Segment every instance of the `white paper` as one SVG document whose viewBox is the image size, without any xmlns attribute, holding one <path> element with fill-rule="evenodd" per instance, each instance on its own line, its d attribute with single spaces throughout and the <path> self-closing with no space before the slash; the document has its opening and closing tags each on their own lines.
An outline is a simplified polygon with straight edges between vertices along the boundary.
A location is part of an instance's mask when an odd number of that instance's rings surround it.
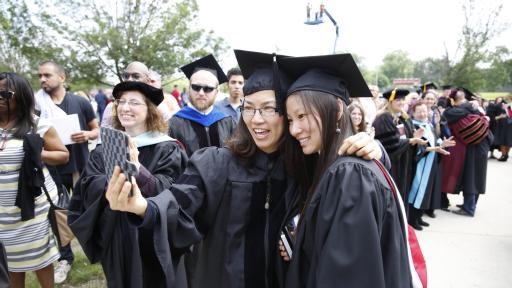
<svg viewBox="0 0 512 288">
<path fill-rule="evenodd" d="M 64 145 L 74 144 L 75 143 L 71 138 L 71 134 L 81 131 L 79 120 L 77 114 L 71 114 L 63 117 L 53 118 L 48 119 L 56 130 L 60 138 Z"/>
</svg>

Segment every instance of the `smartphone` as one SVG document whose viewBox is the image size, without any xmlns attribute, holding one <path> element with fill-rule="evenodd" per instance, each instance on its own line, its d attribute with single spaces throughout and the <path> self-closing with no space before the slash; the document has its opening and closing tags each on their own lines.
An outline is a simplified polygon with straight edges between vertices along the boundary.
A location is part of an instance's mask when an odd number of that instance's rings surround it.
<svg viewBox="0 0 512 288">
<path fill-rule="evenodd" d="M 293 248 L 293 241 L 290 233 L 288 227 L 284 227 L 282 231 L 281 230 L 281 235 L 280 237 L 282 242 L 290 259 L 292 258 Z"/>
</svg>

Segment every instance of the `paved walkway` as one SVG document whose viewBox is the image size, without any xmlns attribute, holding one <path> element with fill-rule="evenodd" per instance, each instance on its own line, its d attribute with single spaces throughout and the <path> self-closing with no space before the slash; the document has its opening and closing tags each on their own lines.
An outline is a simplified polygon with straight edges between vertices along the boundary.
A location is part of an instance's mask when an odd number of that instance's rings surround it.
<svg viewBox="0 0 512 288">
<path fill-rule="evenodd" d="M 480 197 L 474 219 L 439 210 L 435 210 L 437 216 L 434 220 L 424 215 L 424 220 L 430 223 L 430 227 L 417 232 L 427 263 L 429 288 L 471 288 L 475 287 L 490 288 L 501 288 L 512 287 L 512 161 L 502 162 L 491 159 L 488 163 L 486 194 Z M 462 203 L 462 195 L 450 195 L 451 209 L 455 209 L 453 205 Z"/>
</svg>

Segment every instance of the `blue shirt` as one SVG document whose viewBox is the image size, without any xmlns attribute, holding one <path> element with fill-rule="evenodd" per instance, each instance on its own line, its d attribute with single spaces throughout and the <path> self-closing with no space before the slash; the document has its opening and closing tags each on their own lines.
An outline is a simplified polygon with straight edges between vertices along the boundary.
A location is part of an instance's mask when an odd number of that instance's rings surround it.
<svg viewBox="0 0 512 288">
<path fill-rule="evenodd" d="M 215 103 L 214 105 L 220 112 L 233 118 L 236 124 L 237 123 L 238 123 L 241 114 L 240 109 L 234 109 L 232 105 L 230 103 L 228 99 L 228 97 L 227 97 L 222 100 Z"/>
</svg>

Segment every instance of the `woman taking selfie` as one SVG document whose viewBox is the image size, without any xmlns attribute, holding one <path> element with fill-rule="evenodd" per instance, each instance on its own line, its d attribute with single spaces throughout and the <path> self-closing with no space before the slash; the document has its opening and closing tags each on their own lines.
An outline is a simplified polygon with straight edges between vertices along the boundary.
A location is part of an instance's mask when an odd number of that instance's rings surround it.
<svg viewBox="0 0 512 288">
<path fill-rule="evenodd" d="M 117 287 L 158 287 L 165 279 L 160 263 L 170 259 L 161 258 L 155 251 L 156 247 L 151 231 L 140 229 L 129 224 L 129 214 L 112 210 L 105 197 L 108 182 L 106 172 L 102 145 L 98 145 L 91 155 L 85 169 L 75 187 L 75 191 L 69 207 L 70 213 L 68 222 L 87 256 L 92 263 L 100 261 L 106 276 L 108 287 Z M 176 141 L 165 134 L 167 130 L 167 125 L 157 107 L 164 99 L 162 90 L 141 82 L 120 82 L 114 87 L 113 94 L 115 99 L 113 124 L 116 129 L 124 131 L 129 135 L 129 145 L 130 161 L 138 167 L 138 175 L 134 177 L 144 197 L 151 197 L 168 188 L 182 172 L 186 164 L 187 157 Z"/>
</svg>

